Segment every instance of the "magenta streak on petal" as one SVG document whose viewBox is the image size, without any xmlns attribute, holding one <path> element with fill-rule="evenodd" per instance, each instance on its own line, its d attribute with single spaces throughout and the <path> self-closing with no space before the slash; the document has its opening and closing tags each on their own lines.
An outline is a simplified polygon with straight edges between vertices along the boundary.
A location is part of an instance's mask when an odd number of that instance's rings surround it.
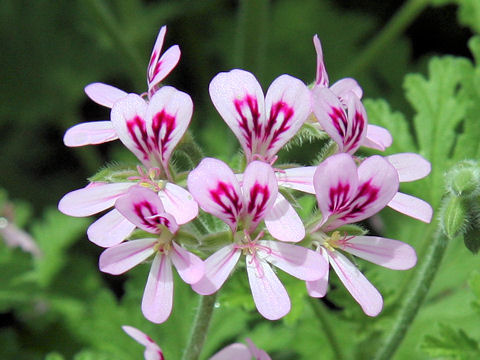
<svg viewBox="0 0 480 360">
<path fill-rule="evenodd" d="M 234 99 L 234 105 L 236 110 L 240 117 L 240 119 L 238 119 L 238 123 L 242 131 L 244 137 L 246 141 L 248 148 L 253 152 L 252 148 L 253 144 L 252 145 L 253 136 L 259 139 L 261 132 L 261 124 L 259 123 L 260 115 L 258 108 L 258 104 L 257 99 L 253 96 L 247 94 L 244 99 Z M 248 115 L 243 112 L 245 107 L 249 108 L 253 129 L 249 127 Z"/>
<path fill-rule="evenodd" d="M 344 110 L 340 108 L 333 107 L 331 108 L 332 112 L 329 115 L 332 120 L 334 127 L 341 136 L 343 140 L 345 138 L 348 124 L 348 120 L 346 114 Z"/>
<path fill-rule="evenodd" d="M 271 137 L 271 141 L 268 145 L 268 149 L 272 148 L 275 143 L 279 140 L 280 135 L 289 129 L 291 125 L 290 122 L 294 114 L 294 109 L 286 103 L 282 101 L 280 101 L 272 105 L 269 119 L 266 126 L 264 134 L 264 141 L 270 137 Z M 277 129 L 271 134 L 272 130 L 277 123 L 277 119 L 280 113 L 283 113 L 283 120 Z"/>
<path fill-rule="evenodd" d="M 165 153 L 167 149 L 167 145 L 171 140 L 171 136 L 175 128 L 176 124 L 175 117 L 165 112 L 165 110 L 163 110 L 154 115 L 152 122 L 152 128 L 154 135 L 153 141 L 155 145 L 154 145 L 161 153 L 162 161 L 165 161 Z M 161 133 L 163 129 L 163 134 Z"/>
<path fill-rule="evenodd" d="M 358 216 L 358 214 L 363 213 L 367 207 L 373 203 L 378 197 L 378 194 L 380 189 L 371 185 L 371 178 L 370 180 L 362 184 L 359 188 L 356 195 L 348 205 L 348 207 L 343 209 L 346 213 L 339 218 L 345 220 Z"/>
<path fill-rule="evenodd" d="M 144 120 L 138 116 L 136 116 L 131 120 L 126 122 L 127 129 L 138 150 L 142 151 L 144 160 L 148 160 L 151 149 L 149 145 L 147 133 Z M 140 133 L 141 140 L 136 133 L 136 129 L 138 129 Z"/>
<path fill-rule="evenodd" d="M 358 112 L 355 112 L 355 114 L 351 130 L 350 135 L 345 137 L 344 140 L 344 145 L 346 149 L 344 150 L 348 151 L 352 149 L 356 148 L 361 139 L 361 136 L 363 132 L 366 122 L 365 122 L 362 114 Z"/>
<path fill-rule="evenodd" d="M 162 61 L 158 61 L 156 64 L 151 77 L 149 75 L 149 82 L 151 82 L 160 71 L 162 66 Z"/>
<path fill-rule="evenodd" d="M 348 200 L 347 196 L 350 189 L 350 185 L 348 183 L 344 184 L 340 183 L 335 187 L 330 188 L 329 195 L 330 202 L 329 203 L 329 208 L 330 212 L 334 213 L 338 213 L 342 211 L 344 207 L 348 206 Z"/>
<path fill-rule="evenodd" d="M 236 223 L 237 216 L 241 211 L 243 206 L 235 190 L 232 185 L 223 182 L 219 182 L 216 189 L 213 189 L 209 191 L 212 198 L 223 210 L 222 212 L 227 215 L 229 219 L 232 223 Z M 227 201 L 225 204 L 225 199 Z"/>
<path fill-rule="evenodd" d="M 159 225 L 163 225 L 168 228 L 170 225 L 170 221 L 166 218 L 162 216 L 157 215 L 156 209 L 154 209 L 148 201 L 142 201 L 134 204 L 134 211 L 141 220 L 143 225 L 154 230 L 155 233 L 158 233 Z"/>
<path fill-rule="evenodd" d="M 270 192 L 267 185 L 262 185 L 258 183 L 254 183 L 256 184 L 250 189 L 250 199 L 249 203 L 247 207 L 247 212 L 253 215 L 252 222 L 257 222 L 264 215 L 265 209 L 266 204 L 270 196 Z M 261 200 L 257 201 L 257 198 L 261 196 Z"/>
</svg>

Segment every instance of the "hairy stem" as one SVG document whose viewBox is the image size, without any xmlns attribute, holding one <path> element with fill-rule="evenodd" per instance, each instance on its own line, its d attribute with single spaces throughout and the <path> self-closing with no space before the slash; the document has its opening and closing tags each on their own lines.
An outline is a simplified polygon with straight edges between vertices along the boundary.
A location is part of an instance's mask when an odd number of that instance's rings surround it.
<svg viewBox="0 0 480 360">
<path fill-rule="evenodd" d="M 381 51 L 387 46 L 389 46 L 396 37 L 404 31 L 429 4 L 431 0 L 408 0 L 385 26 L 382 30 L 369 44 L 365 49 L 348 67 L 345 72 L 347 74 L 358 74 L 371 64 L 379 56 Z"/>
<path fill-rule="evenodd" d="M 410 326 L 414 320 L 422 303 L 423 303 L 437 273 L 444 255 L 448 241 L 445 235 L 438 229 L 424 256 L 424 260 L 419 266 L 415 274 L 410 282 L 409 291 L 406 295 L 395 320 L 394 325 L 391 330 L 387 335 L 383 344 L 378 351 L 374 359 L 377 360 L 391 359 L 404 338 Z"/>
<path fill-rule="evenodd" d="M 320 301 L 320 300 L 312 297 L 308 297 L 313 310 L 316 316 L 320 322 L 322 326 L 322 330 L 325 334 L 327 338 L 335 359 L 340 360 L 344 359 L 344 357 L 340 347 L 335 333 L 328 320 L 326 312 L 324 306 Z"/>
<path fill-rule="evenodd" d="M 207 296 L 201 296 L 191 331 L 190 337 L 185 351 L 181 360 L 197 360 L 201 353 L 207 334 L 214 308 L 217 293 Z"/>
</svg>

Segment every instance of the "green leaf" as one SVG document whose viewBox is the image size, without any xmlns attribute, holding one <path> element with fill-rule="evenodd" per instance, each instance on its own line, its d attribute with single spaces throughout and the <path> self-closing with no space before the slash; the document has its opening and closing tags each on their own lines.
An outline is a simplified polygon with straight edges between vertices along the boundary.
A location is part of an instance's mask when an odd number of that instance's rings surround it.
<svg viewBox="0 0 480 360">
<path fill-rule="evenodd" d="M 66 359 L 60 354 L 55 352 L 54 353 L 50 353 L 46 355 L 45 360 L 62 360 Z"/>
<path fill-rule="evenodd" d="M 95 174 L 88 179 L 91 182 L 105 182 L 109 183 L 122 182 L 126 182 L 130 177 L 135 176 L 139 176 L 137 169 L 134 166 L 116 163 L 106 165 Z"/>
</svg>

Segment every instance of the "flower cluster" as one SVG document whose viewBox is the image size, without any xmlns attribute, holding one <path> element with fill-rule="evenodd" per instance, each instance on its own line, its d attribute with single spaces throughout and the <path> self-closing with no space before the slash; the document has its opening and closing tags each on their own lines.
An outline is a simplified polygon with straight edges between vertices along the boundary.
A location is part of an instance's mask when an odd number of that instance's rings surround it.
<svg viewBox="0 0 480 360">
<path fill-rule="evenodd" d="M 160 324 L 168 319 L 173 305 L 173 265 L 182 279 L 201 295 L 213 294 L 221 288 L 237 267 L 245 266 L 254 302 L 260 314 L 270 320 L 280 319 L 290 311 L 290 298 L 271 265 L 303 281 L 311 297 L 324 297 L 327 291 L 330 265 L 367 315 L 376 316 L 384 305 L 380 293 L 344 254 L 345 252 L 390 269 L 404 270 L 415 266 L 416 254 L 412 247 L 399 241 L 375 236 L 349 234 L 347 225 L 366 220 L 387 206 L 424 222 L 431 221 L 432 209 L 426 202 L 398 191 L 400 182 L 417 180 L 428 175 L 431 164 L 419 155 L 409 153 L 386 156 L 374 155 L 366 158 L 355 154 L 361 146 L 383 151 L 393 142 L 387 129 L 369 124 L 362 100 L 362 89 L 354 79 L 343 79 L 330 86 L 319 39 L 315 35 L 314 44 L 317 54 L 317 73 L 315 82 L 310 88 L 300 80 L 284 74 L 273 81 L 265 95 L 255 76 L 247 71 L 236 69 L 216 75 L 210 83 L 209 92 L 214 106 L 238 139 L 245 156 L 245 168 L 232 170 L 224 161 L 206 157 L 186 172 L 180 174 L 171 160 L 176 148 L 182 141 L 192 118 L 193 102 L 188 94 L 161 83 L 179 61 L 180 51 L 176 44 L 160 55 L 167 27 L 161 27 L 147 70 L 147 93 L 129 94 L 106 84 L 96 83 L 85 87 L 86 95 L 99 104 L 111 108 L 110 120 L 78 124 L 67 131 L 63 140 L 68 147 L 96 144 L 119 139 L 142 163 L 135 168 L 107 169 L 107 175 L 96 177 L 84 188 L 70 192 L 60 200 L 59 209 L 70 216 L 89 216 L 111 209 L 88 228 L 87 235 L 92 242 L 105 248 L 99 259 L 100 270 L 116 276 L 153 257 L 142 303 L 142 312 L 148 320 Z M 307 124 L 324 133 L 331 139 L 327 158 L 311 166 L 295 167 L 276 164 L 277 153 Z M 288 200 L 300 193 L 316 195 L 319 211 L 309 219 L 302 219 Z M 145 358 L 162 358 L 161 349 L 136 329 L 124 328 L 130 335 L 146 346 Z M 226 225 L 212 230 L 203 220 L 214 216 Z M 207 237 L 220 239 L 214 245 L 194 246 L 187 239 L 194 239 L 201 244 Z M 267 359 L 268 355 L 259 354 L 257 358 Z"/>
</svg>

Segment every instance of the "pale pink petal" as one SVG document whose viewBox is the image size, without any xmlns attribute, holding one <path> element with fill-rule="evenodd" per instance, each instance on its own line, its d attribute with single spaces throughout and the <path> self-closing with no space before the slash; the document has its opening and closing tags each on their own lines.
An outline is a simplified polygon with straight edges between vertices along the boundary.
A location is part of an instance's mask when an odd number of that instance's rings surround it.
<svg viewBox="0 0 480 360">
<path fill-rule="evenodd" d="M 173 285 L 174 287 L 171 265 L 170 257 L 162 254 L 157 254 L 154 258 L 145 289 L 142 301 L 142 311 L 145 317 L 150 321 L 156 323 L 162 323 L 167 320 L 170 315 L 173 305 Z"/>
<path fill-rule="evenodd" d="M 165 188 L 157 193 L 159 196 L 167 213 L 171 214 L 179 225 L 185 224 L 195 218 L 198 214 L 198 205 L 189 192 L 183 188 L 175 184 L 167 182 Z"/>
<path fill-rule="evenodd" d="M 324 276 L 318 280 L 312 281 L 307 281 L 306 284 L 307 290 L 309 295 L 316 298 L 320 298 L 325 296 L 327 292 L 328 288 L 329 272 L 329 266 L 327 265 L 327 270 Z M 325 251 L 321 246 L 319 251 L 326 263 L 329 264 L 329 259 L 326 249 Z"/>
<path fill-rule="evenodd" d="M 406 270 L 415 266 L 417 259 L 415 251 L 411 246 L 400 241 L 380 237 L 368 236 L 355 236 L 340 242 L 340 248 L 345 251 L 363 259 L 390 269 L 397 270 Z"/>
<path fill-rule="evenodd" d="M 147 347 L 145 350 L 144 355 L 144 359 L 147 360 L 163 360 L 166 358 L 164 358 L 162 350 L 158 347 L 159 348 L 153 347 Z"/>
<path fill-rule="evenodd" d="M 224 348 L 212 356 L 209 360 L 251 360 L 251 353 L 248 347 L 244 344 L 238 343 L 234 343 Z"/>
<path fill-rule="evenodd" d="M 393 140 L 390 132 L 386 129 L 379 126 L 369 124 L 367 127 L 366 137 L 362 141 L 361 145 L 366 147 L 371 148 L 378 150 L 383 151 L 391 145 Z"/>
<path fill-rule="evenodd" d="M 169 86 L 162 86 L 153 96 L 150 100 L 146 113 L 147 124 L 146 129 L 150 145 L 150 151 L 153 151 L 157 163 L 161 165 L 168 174 L 168 163 L 171 155 L 175 147 L 183 136 L 190 122 L 193 111 L 193 103 L 189 95 L 174 88 Z"/>
<path fill-rule="evenodd" d="M 323 57 L 323 53 L 321 43 L 318 37 L 318 35 L 313 36 L 313 41 L 316 52 L 317 58 L 317 64 L 316 75 L 315 86 L 328 87 L 329 83 L 329 79 L 326 70 Z"/>
<path fill-rule="evenodd" d="M 151 142 L 147 133 L 147 129 L 148 125 L 145 116 L 147 108 L 147 103 L 139 96 L 135 94 L 131 94 L 114 104 L 111 113 L 111 121 L 122 143 L 148 168 L 157 165 L 152 157 L 152 147 Z"/>
<path fill-rule="evenodd" d="M 358 181 L 357 168 L 353 159 L 350 155 L 341 153 L 328 158 L 320 164 L 318 166 L 314 176 L 314 185 L 319 208 L 323 216 L 322 222 L 325 222 L 331 214 L 342 211 L 351 202 L 357 191 L 358 187 Z"/>
<path fill-rule="evenodd" d="M 135 228 L 135 225 L 129 221 L 115 209 L 113 209 L 91 224 L 87 230 L 87 235 L 90 241 L 99 246 L 107 248 L 119 244 L 131 234 Z"/>
<path fill-rule="evenodd" d="M 82 217 L 92 215 L 107 209 L 113 206 L 117 198 L 125 194 L 130 187 L 134 185 L 134 183 L 94 183 L 94 185 L 90 184 L 83 188 L 70 192 L 63 196 L 58 205 L 58 209 L 63 213 L 70 216 Z"/>
<path fill-rule="evenodd" d="M 114 275 L 119 275 L 129 270 L 148 258 L 155 252 L 154 247 L 157 241 L 156 239 L 151 238 L 147 239 L 138 239 L 122 243 L 109 248 L 103 251 L 99 259 L 99 267 L 101 271 Z"/>
<path fill-rule="evenodd" d="M 254 360 L 271 360 L 270 356 L 263 350 L 259 349 L 249 338 L 246 338 L 246 341 L 248 345 L 248 348 L 251 354 L 254 358 Z"/>
<path fill-rule="evenodd" d="M 174 242 L 172 242 L 172 250 L 169 254 L 172 262 L 180 276 L 186 283 L 191 284 L 198 282 L 203 276 L 205 272 L 205 268 L 204 263 L 199 257 L 190 252 L 186 250 L 182 247 Z"/>
<path fill-rule="evenodd" d="M 260 314 L 267 319 L 272 320 L 277 320 L 289 313 L 291 307 L 290 300 L 287 292 L 284 287 L 267 262 L 257 257 L 247 254 L 246 259 L 246 264 L 249 282 L 255 304 Z"/>
<path fill-rule="evenodd" d="M 399 212 L 411 217 L 419 220 L 426 223 L 430 223 L 433 215 L 433 210 L 430 204 L 423 200 L 410 195 L 405 194 L 398 191 L 388 204 L 389 207 Z"/>
<path fill-rule="evenodd" d="M 409 182 L 421 179 L 425 177 L 429 174 L 431 170 L 431 166 L 430 162 L 418 154 L 412 153 L 400 153 L 396 154 L 385 157 L 394 167 L 398 173 L 400 182 Z"/>
<path fill-rule="evenodd" d="M 277 197 L 278 189 L 277 180 L 270 164 L 258 161 L 254 161 L 248 165 L 244 173 L 242 181 L 242 187 L 245 206 L 245 226 L 248 227 L 249 232 L 253 231 L 264 217 L 266 213 L 270 212 Z"/>
<path fill-rule="evenodd" d="M 221 116 L 233 132 L 239 141 L 244 151 L 248 161 L 252 161 L 252 155 L 258 153 L 257 149 L 258 141 L 262 134 L 262 127 L 265 121 L 265 101 L 263 92 L 260 85 L 254 75 L 244 70 L 235 69 L 228 72 L 223 72 L 216 75 L 212 80 L 209 86 L 210 96 L 215 107 Z"/>
<path fill-rule="evenodd" d="M 383 300 L 381 295 L 378 291 L 358 269 L 343 255 L 337 251 L 331 252 L 329 250 L 330 263 L 339 278 L 355 300 L 359 303 L 366 315 L 371 316 L 375 316 L 379 314 L 383 307 Z"/>
<path fill-rule="evenodd" d="M 66 132 L 63 139 L 65 145 L 71 147 L 100 144 L 118 139 L 116 132 L 112 125 L 111 121 L 95 121 L 82 123 L 69 128 Z"/>
<path fill-rule="evenodd" d="M 237 223 L 238 218 L 244 207 L 243 195 L 240 188 L 238 181 L 232 170 L 222 161 L 212 158 L 205 158 L 200 163 L 189 175 L 187 181 L 189 191 L 202 209 L 207 212 L 223 220 L 231 227 L 232 231 L 236 231 Z"/>
<path fill-rule="evenodd" d="M 35 258 L 41 258 L 43 254 L 42 252 L 36 243 L 35 239 L 28 233 L 15 225 L 15 223 L 10 222 L 4 218 L 0 218 L 0 238 L 5 242 L 8 247 L 20 247 L 23 251 L 31 253 Z"/>
<path fill-rule="evenodd" d="M 210 256 L 205 261 L 205 274 L 200 281 L 192 285 L 193 290 L 202 295 L 209 295 L 218 291 L 233 270 L 241 254 L 241 250 L 235 248 L 233 244 L 222 248 Z"/>
<path fill-rule="evenodd" d="M 345 101 L 348 97 L 353 95 L 361 99 L 363 95 L 363 91 L 357 82 L 357 81 L 351 78 L 343 78 L 334 83 L 329 89 L 333 92 L 336 96 Z"/>
<path fill-rule="evenodd" d="M 151 233 L 159 234 L 162 230 L 163 226 L 167 227 L 172 234 L 176 233 L 178 230 L 178 225 L 172 215 L 165 212 L 162 202 L 155 191 L 139 186 L 135 186 L 130 188 L 126 195 L 118 199 L 115 204 L 116 209 L 131 222 L 140 228 Z"/>
<path fill-rule="evenodd" d="M 180 49 L 178 45 L 173 45 L 167 50 L 153 67 L 153 72 L 154 76 L 152 80 L 148 80 L 148 84 L 149 92 L 150 96 L 152 96 L 160 82 L 164 80 L 171 71 L 175 68 L 178 63 L 180 59 L 181 53 Z"/>
<path fill-rule="evenodd" d="M 141 331 L 131 326 L 124 325 L 122 328 L 126 333 L 136 341 L 142 345 L 146 346 L 144 347 L 151 346 L 154 344 L 156 345 L 154 341 L 147 335 Z"/>
<path fill-rule="evenodd" d="M 155 69 L 156 66 L 160 57 L 167 29 L 167 26 L 163 25 L 160 29 L 158 34 L 152 51 L 147 69 L 147 81 L 148 83 L 152 82 L 156 74 Z"/>
<path fill-rule="evenodd" d="M 327 271 L 328 267 L 328 262 L 326 262 L 322 255 L 318 253 L 301 246 L 291 244 L 287 244 L 276 241 L 272 241 L 262 240 L 257 243 L 263 247 L 257 250 L 257 254 L 264 260 L 286 272 L 289 274 L 302 280 L 311 281 L 317 280 L 323 277 Z"/>
<path fill-rule="evenodd" d="M 278 240 L 290 242 L 297 242 L 302 240 L 305 236 L 305 228 L 301 219 L 292 206 L 281 193 L 278 193 L 274 204 L 266 214 L 264 219 L 265 225 L 272 236 Z"/>
<path fill-rule="evenodd" d="M 315 194 L 315 190 L 313 184 L 313 177 L 317 167 L 315 166 L 304 167 L 290 168 L 275 172 L 278 182 L 278 186 L 280 186 L 312 194 Z"/>
<path fill-rule="evenodd" d="M 263 156 L 265 161 L 272 161 L 277 153 L 297 132 L 301 127 L 311 112 L 311 98 L 310 91 L 303 82 L 289 75 L 282 75 L 274 80 L 267 92 L 265 99 L 266 116 L 258 142 L 258 153 Z"/>
<path fill-rule="evenodd" d="M 115 103 L 128 95 L 127 93 L 115 87 L 105 84 L 96 82 L 88 85 L 83 89 L 89 98 L 98 104 L 110 108 L 112 108 Z"/>
</svg>

